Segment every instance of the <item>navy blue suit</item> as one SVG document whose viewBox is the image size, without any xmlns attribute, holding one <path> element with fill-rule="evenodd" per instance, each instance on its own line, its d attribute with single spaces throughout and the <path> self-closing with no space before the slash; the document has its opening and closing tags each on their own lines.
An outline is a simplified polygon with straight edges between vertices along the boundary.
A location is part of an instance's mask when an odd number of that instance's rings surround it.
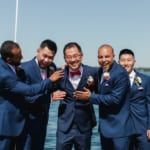
<svg viewBox="0 0 150 150">
<path fill-rule="evenodd" d="M 88 150 L 90 149 L 91 137 L 92 128 L 96 125 L 96 122 L 94 110 L 92 105 L 87 101 L 81 101 L 77 99 L 73 96 L 73 92 L 76 90 L 83 90 L 83 87 L 85 87 L 87 83 L 87 80 L 90 75 L 95 79 L 96 79 L 96 75 L 97 71 L 96 69 L 85 65 L 82 65 L 83 69 L 83 73 L 80 81 L 78 85 L 77 89 L 74 89 L 69 79 L 69 70 L 67 66 L 65 69 L 65 73 L 64 78 L 58 81 L 57 85 L 59 89 L 67 92 L 67 94 L 64 100 L 60 101 L 60 103 L 58 111 L 58 117 L 57 138 L 56 149 L 59 150 L 71 150 L 73 145 L 74 145 L 76 150 Z M 79 134 L 78 138 L 75 136 Z M 82 138 L 83 134 L 85 139 Z M 93 90 L 92 87 L 91 90 Z"/>
<path fill-rule="evenodd" d="M 133 141 L 137 142 L 138 146 L 140 149 L 141 150 L 149 150 L 150 148 L 150 141 L 147 140 L 146 131 L 149 130 L 150 130 L 150 77 L 147 76 L 141 73 L 135 71 L 136 75 L 134 76 L 139 77 L 140 77 L 142 82 L 141 84 L 136 84 L 135 79 L 134 81 L 129 94 L 130 96 L 129 95 L 130 104 L 130 108 L 132 120 L 134 124 L 134 130 Z"/>
<path fill-rule="evenodd" d="M 90 98 L 90 102 L 93 104 L 98 104 L 99 106 L 99 119 L 100 117 L 99 125 L 99 129 L 101 137 L 101 143 L 104 150 L 128 150 L 128 146 L 129 142 L 128 138 L 123 137 L 127 137 L 132 134 L 133 130 L 132 129 L 132 125 L 131 121 L 130 116 L 129 100 L 126 99 L 127 92 L 128 92 L 130 87 L 130 83 L 128 75 L 126 71 L 118 64 L 114 61 L 109 71 L 110 77 L 108 80 L 105 80 L 101 81 L 102 72 L 102 68 L 100 68 L 99 73 L 98 92 L 98 94 L 92 94 Z"/>
<path fill-rule="evenodd" d="M 26 121 L 28 116 L 27 109 L 27 103 L 31 103 L 36 101 L 36 95 L 39 96 L 43 93 L 50 88 L 52 88 L 52 84 L 50 80 L 48 79 L 45 80 L 38 84 L 30 85 L 24 84 L 24 83 L 20 81 L 20 78 L 16 76 L 16 75 L 10 67 L 1 59 L 0 60 L 0 149 L 5 149 L 5 150 L 9 149 L 11 141 L 12 140 L 14 140 L 13 137 L 15 138 L 20 136 L 22 135 L 26 127 Z M 18 145 L 16 145 L 18 149 L 21 150 Z M 30 95 L 31 96 L 35 97 L 30 99 Z M 22 142 L 21 144 L 20 142 L 20 146 L 23 146 Z M 20 138 L 18 140 L 22 138 L 20 137 Z"/>
<path fill-rule="evenodd" d="M 28 103 L 29 115 L 29 128 L 28 137 L 26 142 L 26 146 L 25 146 L 27 150 L 42 150 L 44 149 L 44 145 L 46 134 L 46 130 L 48 121 L 48 117 L 50 104 L 50 91 L 43 93 L 43 95 L 37 98 L 37 103 L 29 104 Z M 26 78 L 26 83 L 31 84 L 38 83 L 42 81 L 43 79 L 42 80 L 40 69 L 34 58 L 30 61 L 26 62 L 22 64 L 22 68 L 24 69 Z M 57 70 L 56 69 L 56 67 L 52 62 L 51 66 L 47 67 L 47 77 L 49 77 L 51 73 L 52 70 L 50 70 L 53 66 L 53 71 Z M 44 103 L 40 103 L 41 100 Z"/>
</svg>

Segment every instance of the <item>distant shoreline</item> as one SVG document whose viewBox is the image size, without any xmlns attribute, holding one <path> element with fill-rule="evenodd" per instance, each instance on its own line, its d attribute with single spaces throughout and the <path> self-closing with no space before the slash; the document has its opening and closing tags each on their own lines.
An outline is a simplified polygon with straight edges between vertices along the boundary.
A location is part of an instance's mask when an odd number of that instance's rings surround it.
<svg viewBox="0 0 150 150">
<path fill-rule="evenodd" d="M 150 68 L 144 67 L 135 67 L 136 70 L 140 72 L 150 72 Z M 98 68 L 100 67 L 96 66 L 94 67 Z"/>
<path fill-rule="evenodd" d="M 150 72 L 150 68 L 138 67 L 139 68 L 134 68 L 137 70 L 141 72 Z"/>
</svg>

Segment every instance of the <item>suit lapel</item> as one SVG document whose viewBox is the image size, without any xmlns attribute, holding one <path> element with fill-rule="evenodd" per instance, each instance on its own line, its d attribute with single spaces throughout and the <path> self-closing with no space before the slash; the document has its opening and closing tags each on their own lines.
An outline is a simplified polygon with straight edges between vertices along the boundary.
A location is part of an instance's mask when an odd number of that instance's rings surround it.
<svg viewBox="0 0 150 150">
<path fill-rule="evenodd" d="M 99 93 L 103 82 L 103 80 L 101 83 L 102 77 L 102 71 L 103 73 L 102 68 L 100 68 L 98 72 L 98 89 Z"/>
<path fill-rule="evenodd" d="M 78 83 L 77 89 L 83 88 L 85 85 L 85 84 L 87 81 L 86 82 L 87 79 L 86 66 L 82 65 L 83 69 L 83 71 L 79 84 Z M 75 90 L 72 84 L 69 79 L 69 69 L 67 66 L 65 70 L 64 80 L 65 84 L 69 85 L 69 87 L 70 85 L 72 89 Z"/>
<path fill-rule="evenodd" d="M 138 88 L 137 89 L 143 86 L 142 83 L 143 85 L 143 81 L 140 85 L 139 83 L 139 87 L 135 82 L 135 78 L 133 82 L 134 87 Z M 137 71 L 135 71 L 136 75 L 135 73 L 135 77 L 140 77 L 141 78 L 140 72 L 139 74 Z"/>
<path fill-rule="evenodd" d="M 40 69 L 38 65 L 35 60 L 34 58 L 32 61 L 33 70 L 33 74 L 36 76 L 38 76 L 36 77 L 42 80 Z"/>
<path fill-rule="evenodd" d="M 134 96 L 135 92 L 137 92 L 137 85 L 133 82 L 132 86 L 131 87 L 130 93 L 131 97 Z"/>
<path fill-rule="evenodd" d="M 64 80 L 63 83 L 65 88 L 66 86 L 70 88 L 72 89 L 70 90 L 74 90 L 74 88 L 69 79 L 69 69 L 70 68 L 66 67 L 64 73 Z"/>
<path fill-rule="evenodd" d="M 77 89 L 79 89 L 85 86 L 85 85 L 87 81 L 87 71 L 86 66 L 82 65 L 83 70 L 81 78 L 79 83 Z"/>
</svg>

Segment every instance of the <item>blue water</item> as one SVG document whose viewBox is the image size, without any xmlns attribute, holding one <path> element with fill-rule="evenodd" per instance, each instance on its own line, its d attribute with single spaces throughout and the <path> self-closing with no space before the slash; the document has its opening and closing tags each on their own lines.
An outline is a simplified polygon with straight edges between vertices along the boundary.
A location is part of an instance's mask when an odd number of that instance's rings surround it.
<svg viewBox="0 0 150 150">
<path fill-rule="evenodd" d="M 57 116 L 58 106 L 59 102 L 52 102 L 50 108 L 49 119 L 47 133 L 45 146 L 45 150 L 55 150 L 56 148 L 55 149 L 56 145 L 56 136 L 57 120 Z M 98 130 L 97 127 L 98 129 L 98 124 L 94 129 L 93 127 L 92 143 L 91 149 L 94 150 L 101 150 L 100 146 L 100 142 Z M 95 106 L 95 111 L 97 119 L 98 121 L 98 106 Z"/>
</svg>

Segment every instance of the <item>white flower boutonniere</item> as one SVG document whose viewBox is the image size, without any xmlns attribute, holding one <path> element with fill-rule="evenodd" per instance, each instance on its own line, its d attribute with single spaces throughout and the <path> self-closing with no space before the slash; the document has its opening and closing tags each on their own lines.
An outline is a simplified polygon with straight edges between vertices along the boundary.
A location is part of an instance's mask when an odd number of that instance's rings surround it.
<svg viewBox="0 0 150 150">
<path fill-rule="evenodd" d="M 104 80 L 109 80 L 110 78 L 110 73 L 108 72 L 104 72 L 103 77 Z"/>
<path fill-rule="evenodd" d="M 138 88 L 138 90 L 143 90 L 144 88 L 140 85 L 142 84 L 142 80 L 139 76 L 135 76 L 135 77 L 134 81 Z"/>
<path fill-rule="evenodd" d="M 87 80 L 87 88 L 88 88 L 95 85 L 94 80 L 92 76 L 89 76 Z"/>
<path fill-rule="evenodd" d="M 140 77 L 136 76 L 134 80 L 136 85 L 139 86 L 141 85 L 142 81 Z"/>
</svg>

